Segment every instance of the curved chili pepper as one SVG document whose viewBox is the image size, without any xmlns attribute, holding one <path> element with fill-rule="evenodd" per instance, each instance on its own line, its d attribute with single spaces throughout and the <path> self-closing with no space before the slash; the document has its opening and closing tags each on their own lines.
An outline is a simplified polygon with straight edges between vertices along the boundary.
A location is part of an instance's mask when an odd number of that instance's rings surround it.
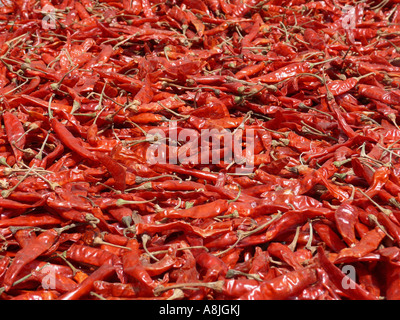
<svg viewBox="0 0 400 320">
<path fill-rule="evenodd" d="M 92 273 L 84 280 L 74 289 L 65 293 L 57 298 L 59 300 L 77 300 L 84 296 L 88 294 L 93 287 L 94 282 L 97 281 L 106 279 L 111 276 L 115 271 L 114 267 L 109 264 L 103 264 L 96 270 Z"/>
<path fill-rule="evenodd" d="M 246 293 L 239 298 L 239 300 L 278 300 L 287 299 L 294 296 L 299 293 L 304 289 L 312 285 L 317 281 L 317 277 L 316 270 L 312 268 L 304 268 L 299 270 L 286 273 L 271 280 L 262 282 L 259 286 L 247 293 Z"/>
<path fill-rule="evenodd" d="M 19 273 L 26 264 L 34 260 L 46 251 L 55 243 L 59 236 L 59 232 L 54 229 L 50 229 L 43 232 L 38 236 L 34 239 L 30 241 L 29 246 L 27 246 L 18 251 L 10 266 L 7 271 L 5 275 L 4 281 L 4 285 L 6 292 L 10 289 Z"/>
<path fill-rule="evenodd" d="M 97 161 L 97 157 L 92 153 L 85 148 L 80 144 L 78 139 L 74 137 L 68 129 L 60 122 L 55 118 L 52 118 L 50 122 L 53 129 L 62 143 L 70 149 L 72 150 L 84 158 L 88 159 L 92 161 Z"/>
<path fill-rule="evenodd" d="M 17 161 L 21 161 L 24 154 L 22 150 L 26 144 L 26 140 L 25 131 L 19 119 L 12 113 L 5 111 L 2 116 L 5 128 L 7 134 L 7 138 L 12 148 Z"/>
<path fill-rule="evenodd" d="M 378 298 L 364 289 L 358 284 L 348 277 L 337 267 L 327 258 L 321 247 L 318 247 L 318 259 L 321 266 L 328 274 L 332 282 L 342 291 L 347 294 L 349 299 L 362 300 L 378 300 Z M 343 286 L 342 284 L 344 283 L 349 285 Z"/>
</svg>

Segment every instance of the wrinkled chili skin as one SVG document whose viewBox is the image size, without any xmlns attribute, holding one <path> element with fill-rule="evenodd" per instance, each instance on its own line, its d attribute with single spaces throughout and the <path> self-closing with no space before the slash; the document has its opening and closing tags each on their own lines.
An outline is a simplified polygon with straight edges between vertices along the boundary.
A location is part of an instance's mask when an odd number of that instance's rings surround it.
<svg viewBox="0 0 400 320">
<path fill-rule="evenodd" d="M 317 281 L 316 271 L 312 269 L 303 269 L 305 270 L 294 271 L 290 273 L 280 276 L 272 280 L 261 283 L 258 287 L 243 295 L 242 295 L 240 299 L 245 300 L 285 300 L 296 294 L 303 289 L 308 286 L 312 284 Z"/>
<path fill-rule="evenodd" d="M 0 19 L 7 22 L 0 35 L 0 300 L 399 300 L 400 232 L 400 112 L 399 0 L 345 3 L 326 1 L 187 0 L 177 1 L 141 0 L 0 1 Z"/>
<path fill-rule="evenodd" d="M 51 247 L 57 239 L 59 235 L 55 230 L 51 229 L 44 232 L 34 239 L 30 241 L 29 246 L 27 246 L 18 252 L 12 263 L 9 268 L 5 274 L 4 281 L 4 286 L 6 290 L 9 290 L 13 284 L 18 274 L 25 265 L 35 259 Z"/>
</svg>

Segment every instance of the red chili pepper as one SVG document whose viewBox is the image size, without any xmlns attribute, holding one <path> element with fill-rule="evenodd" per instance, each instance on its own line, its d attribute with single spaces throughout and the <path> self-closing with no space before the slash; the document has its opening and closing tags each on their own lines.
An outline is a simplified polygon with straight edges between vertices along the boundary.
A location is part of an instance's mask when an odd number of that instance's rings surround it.
<svg viewBox="0 0 400 320">
<path fill-rule="evenodd" d="M 362 288 L 362 287 L 347 276 L 327 258 L 321 247 L 318 247 L 318 260 L 322 268 L 326 271 L 329 276 L 329 278 L 334 284 L 338 288 L 346 294 L 349 299 L 360 300 L 378 300 L 378 297 L 375 296 Z"/>
<path fill-rule="evenodd" d="M 93 290 L 97 293 L 104 297 L 115 297 L 134 298 L 140 296 L 140 287 L 131 283 L 125 283 L 127 284 L 119 283 L 109 282 L 102 280 L 96 280 L 93 284 Z"/>
<path fill-rule="evenodd" d="M 217 257 L 209 253 L 205 252 L 203 252 L 196 257 L 196 261 L 200 268 L 205 268 L 203 269 L 207 270 L 205 275 L 204 277 L 204 281 L 212 281 L 219 280 L 219 278 L 225 277 L 227 272 L 228 272 L 228 268 L 226 264 Z"/>
<path fill-rule="evenodd" d="M 399 284 L 399 280 L 400 268 L 398 265 L 394 264 L 387 264 L 386 269 L 386 276 L 387 274 L 386 281 L 386 296 L 387 300 L 398 300 L 400 297 Z"/>
<path fill-rule="evenodd" d="M 266 83 L 271 84 L 280 82 L 284 80 L 302 73 L 306 73 L 310 71 L 310 67 L 309 63 L 293 63 L 278 69 L 265 75 L 260 76 L 258 77 L 252 78 L 252 81 L 259 81 L 263 83 Z"/>
<path fill-rule="evenodd" d="M 1 282 L 3 281 L 3 277 L 6 272 L 7 269 L 10 263 L 11 259 L 9 256 L 5 256 L 0 259 L 0 278 Z"/>
<path fill-rule="evenodd" d="M 391 173 L 389 168 L 385 167 L 381 167 L 374 171 L 371 185 L 370 186 L 365 192 L 368 196 L 373 197 L 382 189 L 389 179 Z"/>
<path fill-rule="evenodd" d="M 162 212 L 158 213 L 156 216 L 157 219 L 170 218 L 168 219 L 187 218 L 191 218 L 195 219 L 200 218 L 204 219 L 214 217 L 223 214 L 227 210 L 229 206 L 229 202 L 227 200 L 219 199 L 218 200 L 202 205 L 192 207 L 188 209 L 179 210 L 173 209 L 167 209 Z"/>
<path fill-rule="evenodd" d="M 105 166 L 112 176 L 115 182 L 115 187 L 117 190 L 124 191 L 126 187 L 126 169 L 110 157 L 106 155 L 101 154 L 97 154 L 97 157 L 104 166 Z"/>
<path fill-rule="evenodd" d="M 75 289 L 78 285 L 75 281 L 61 274 L 53 273 L 50 271 L 49 273 L 45 267 L 44 269 L 43 269 L 39 271 L 34 270 L 32 273 L 33 278 L 41 283 L 46 283 L 46 281 L 52 282 L 48 284 L 52 286 L 52 289 L 56 291 L 58 293 L 63 293 L 71 291 Z M 54 277 L 50 280 L 48 280 L 49 276 L 53 276 Z"/>
<path fill-rule="evenodd" d="M 286 245 L 276 242 L 274 242 L 269 245 L 267 250 L 271 256 L 278 258 L 289 265 L 295 270 L 301 269 L 302 267 L 297 257 L 291 249 Z"/>
<path fill-rule="evenodd" d="M 313 226 L 318 235 L 329 248 L 335 252 L 338 252 L 345 248 L 345 244 L 329 225 L 322 223 L 315 223 Z"/>
<path fill-rule="evenodd" d="M 139 247 L 139 243 L 135 240 L 130 240 L 127 245 L 131 250 L 127 253 L 123 255 L 122 259 L 124 272 L 138 281 L 148 290 L 145 291 L 151 291 L 157 286 L 157 282 L 151 278 L 149 273 L 147 272 L 145 267 L 142 264 L 139 259 L 140 254 Z"/>
<path fill-rule="evenodd" d="M 346 244 L 350 246 L 354 245 L 357 241 L 355 233 L 355 225 L 358 220 L 358 210 L 353 206 L 349 203 L 342 203 L 339 207 L 335 212 L 335 218 L 336 226 L 338 230 Z"/>
<path fill-rule="evenodd" d="M 320 94 L 325 94 L 327 93 L 327 89 L 335 96 L 337 96 L 345 93 L 349 91 L 355 87 L 361 79 L 369 76 L 372 74 L 369 74 L 358 77 L 355 77 L 349 78 L 345 80 L 335 80 L 327 83 L 325 88 L 324 86 L 319 89 Z"/>
<path fill-rule="evenodd" d="M 30 241 L 29 246 L 27 246 L 18 251 L 10 266 L 7 271 L 5 275 L 4 281 L 4 285 L 6 292 L 10 289 L 19 273 L 24 266 L 30 262 L 34 260 L 46 251 L 55 243 L 59 236 L 59 232 L 54 229 L 50 229 L 43 232 L 38 236 L 34 239 Z"/>
<path fill-rule="evenodd" d="M 384 226 L 389 234 L 393 237 L 395 242 L 399 243 L 400 239 L 400 226 L 395 222 L 388 216 L 384 213 L 380 211 L 377 214 L 377 218 L 380 223 Z"/>
<path fill-rule="evenodd" d="M 312 48 L 316 49 L 321 50 L 324 48 L 325 48 L 325 42 L 321 34 L 318 33 L 318 32 L 311 28 L 306 28 L 304 31 L 304 40 L 309 43 Z"/>
<path fill-rule="evenodd" d="M 376 249 L 380 243 L 386 235 L 378 226 L 365 234 L 358 243 L 351 247 L 342 249 L 335 260 L 337 263 L 346 261 L 346 258 L 360 258 Z"/>
<path fill-rule="evenodd" d="M 78 244 L 74 244 L 69 247 L 66 253 L 67 258 L 84 264 L 88 264 L 93 265 L 99 267 L 104 264 L 112 264 L 117 257 L 113 254 L 108 251 L 97 248 L 92 247 Z"/>
<path fill-rule="evenodd" d="M 2 0 L 0 20 L 13 21 L 0 35 L 0 86 L 3 126 L 0 131 L 0 243 L 4 257 L 0 261 L 1 299 L 217 300 L 226 299 L 346 300 L 353 299 L 397 299 L 400 236 L 399 103 L 400 58 L 398 52 L 398 0 L 339 7 L 331 1 L 307 2 L 302 1 L 209 0 L 199 1 L 101 0 L 98 6 L 93 0 L 56 1 Z M 56 20 L 44 14 L 42 29 L 37 22 L 37 12 L 55 8 Z M 210 131 L 214 132 L 206 154 L 199 144 Z M 148 152 L 158 146 L 166 147 L 155 151 L 162 161 L 151 163 Z M 345 267 L 354 267 L 357 278 L 345 274 Z M 52 274 L 54 287 L 42 290 Z M 159 132 L 163 138 L 152 142 L 153 132 Z M 49 238 L 64 227 L 74 229 Z M 189 137 L 180 134 L 188 130 L 194 133 Z"/>
<path fill-rule="evenodd" d="M 0 220 L 0 227 L 4 228 L 11 226 L 26 226 L 35 227 L 54 226 L 59 225 L 63 220 L 51 214 L 39 213 L 32 216 L 28 215 L 22 215 L 14 218 L 4 219 Z"/>
<path fill-rule="evenodd" d="M 250 0 L 245 2 L 237 4 L 236 6 L 233 10 L 232 15 L 238 17 L 242 17 L 249 13 L 252 9 L 253 7 L 257 6 L 258 2 L 259 1 L 254 0 Z"/>
<path fill-rule="evenodd" d="M 170 248 L 163 258 L 158 261 L 154 263 L 149 263 L 143 262 L 143 266 L 147 273 L 152 277 L 157 276 L 169 271 L 175 266 L 178 261 L 178 259 L 176 256 L 177 247 L 175 246 Z"/>
<path fill-rule="evenodd" d="M 36 291 L 23 293 L 19 295 L 13 297 L 11 300 L 56 300 L 59 296 L 59 292 L 55 290 L 45 290 L 39 291 L 40 290 Z"/>
<path fill-rule="evenodd" d="M 370 85 L 362 84 L 361 83 L 358 87 L 359 94 L 365 97 L 378 100 L 379 101 L 383 102 L 390 105 L 398 105 L 400 102 L 400 95 L 390 91 L 386 91 L 379 87 Z"/>
<path fill-rule="evenodd" d="M 70 131 L 60 122 L 55 118 L 51 118 L 51 124 L 52 128 L 55 132 L 58 137 L 64 145 L 84 158 L 93 161 L 97 161 L 97 157 L 80 144 L 79 140 L 72 135 Z"/>
<path fill-rule="evenodd" d="M 262 71 L 265 67 L 265 63 L 264 62 L 260 62 L 254 65 L 246 66 L 235 74 L 235 77 L 238 79 L 242 79 L 253 76 L 254 75 Z"/>
</svg>

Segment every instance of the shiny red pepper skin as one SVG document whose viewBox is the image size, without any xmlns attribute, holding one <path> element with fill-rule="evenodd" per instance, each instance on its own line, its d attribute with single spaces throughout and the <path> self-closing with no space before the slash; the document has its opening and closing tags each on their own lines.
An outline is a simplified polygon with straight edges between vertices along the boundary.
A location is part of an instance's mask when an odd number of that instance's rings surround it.
<svg viewBox="0 0 400 320">
<path fill-rule="evenodd" d="M 85 148 L 79 143 L 77 138 L 74 137 L 66 127 L 55 118 L 51 118 L 51 125 L 56 134 L 61 141 L 64 145 L 78 154 L 84 158 L 88 159 L 92 161 L 96 161 L 97 157 L 92 153 Z"/>
<path fill-rule="evenodd" d="M 318 247 L 318 258 L 320 262 L 322 268 L 328 273 L 331 280 L 338 288 L 348 295 L 348 298 L 358 300 L 378 300 L 378 297 L 371 294 L 360 286 L 347 276 L 326 257 L 321 247 Z M 346 284 L 347 283 L 352 284 L 347 286 L 343 286 L 344 280 Z"/>
<path fill-rule="evenodd" d="M 103 264 L 82 282 L 74 289 L 65 293 L 57 298 L 57 300 L 77 300 L 88 295 L 92 288 L 95 281 L 104 280 L 111 276 L 115 271 L 113 266 L 109 264 Z"/>
<path fill-rule="evenodd" d="M 10 289 L 19 273 L 24 266 L 38 257 L 50 248 L 55 242 L 58 239 L 59 235 L 57 231 L 53 229 L 49 229 L 38 236 L 34 239 L 30 241 L 29 245 L 21 249 L 16 255 L 10 266 L 7 270 L 4 280 L 4 286 L 6 291 Z"/>
<path fill-rule="evenodd" d="M 238 300 L 285 300 L 290 298 L 301 292 L 304 289 L 313 284 L 317 281 L 317 277 L 316 270 L 311 268 L 304 268 L 297 271 L 293 271 L 283 275 L 277 277 L 271 280 L 262 282 L 261 284 L 249 292 L 242 295 Z"/>
</svg>

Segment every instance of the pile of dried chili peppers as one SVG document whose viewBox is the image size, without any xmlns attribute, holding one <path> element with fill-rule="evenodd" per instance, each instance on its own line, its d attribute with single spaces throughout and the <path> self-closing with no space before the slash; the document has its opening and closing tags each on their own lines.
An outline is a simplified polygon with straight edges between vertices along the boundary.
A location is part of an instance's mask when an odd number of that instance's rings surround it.
<svg viewBox="0 0 400 320">
<path fill-rule="evenodd" d="M 286 0 L 0 0 L 0 300 L 50 299 L 69 300 L 105 299 L 214 300 L 236 299 L 245 300 L 299 300 L 400 299 L 400 129 L 398 125 L 400 106 L 400 1 Z M 220 138 L 219 133 L 242 137 L 242 157 L 224 158 L 223 152 L 231 149 L 234 140 Z M 215 133 L 206 151 L 198 144 L 204 131 Z M 149 149 L 164 150 L 161 161 L 148 161 Z M 187 131 L 192 139 L 180 138 Z M 245 152 L 251 143 L 253 153 Z"/>
</svg>

